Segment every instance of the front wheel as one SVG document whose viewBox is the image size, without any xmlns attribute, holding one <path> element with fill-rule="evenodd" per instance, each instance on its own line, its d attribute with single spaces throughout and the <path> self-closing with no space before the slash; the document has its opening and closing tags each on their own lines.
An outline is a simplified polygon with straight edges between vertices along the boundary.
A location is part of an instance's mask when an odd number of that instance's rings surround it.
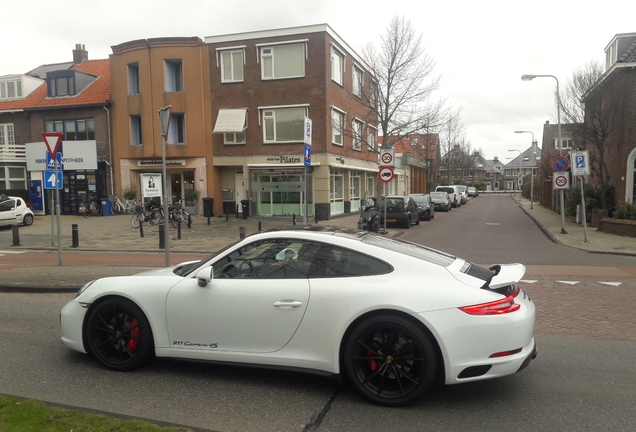
<svg viewBox="0 0 636 432">
<path fill-rule="evenodd" d="M 134 201 L 127 201 L 125 205 L 125 209 L 126 213 L 130 214 L 134 214 L 136 210 L 137 205 L 136 204 Z"/>
<path fill-rule="evenodd" d="M 83 214 L 84 218 L 86 218 L 90 217 L 91 211 L 90 206 L 83 205 L 83 209 L 84 209 Z M 81 209 L 82 207 L 80 207 L 80 211 Z"/>
<path fill-rule="evenodd" d="M 411 219 L 410 214 L 407 218 L 406 225 L 405 223 L 405 228 L 410 229 L 411 225 Z"/>
<path fill-rule="evenodd" d="M 149 221 L 151 225 L 156 225 L 160 223 L 163 219 L 163 214 L 161 209 L 156 208 L 151 211 L 149 218 Z"/>
<path fill-rule="evenodd" d="M 87 350 L 103 365 L 111 370 L 122 371 L 131 370 L 139 367 L 148 361 L 153 354 L 154 346 L 152 332 L 148 321 L 144 314 L 138 306 L 129 300 L 121 298 L 113 298 L 101 302 L 90 311 L 84 330 Z"/>
<path fill-rule="evenodd" d="M 427 391 L 434 380 L 437 368 L 437 358 L 434 346 L 426 332 L 414 323 L 402 317 L 390 315 L 381 315 L 366 319 L 357 325 L 351 333 L 346 343 L 344 354 L 344 365 L 348 378 L 352 384 L 362 395 L 376 403 L 387 406 L 398 406 L 412 402 Z"/>
</svg>

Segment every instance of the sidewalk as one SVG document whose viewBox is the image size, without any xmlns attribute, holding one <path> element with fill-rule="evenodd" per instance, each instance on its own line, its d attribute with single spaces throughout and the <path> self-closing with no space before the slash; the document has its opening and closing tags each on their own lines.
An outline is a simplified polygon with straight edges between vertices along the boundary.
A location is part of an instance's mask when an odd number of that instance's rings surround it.
<svg viewBox="0 0 636 432">
<path fill-rule="evenodd" d="M 539 227 L 552 241 L 568 246 L 594 253 L 613 254 L 636 256 L 636 239 L 627 237 L 610 234 L 599 231 L 595 228 L 587 226 L 587 241 L 585 241 L 585 234 L 583 225 L 577 223 L 566 218 L 565 221 L 565 230 L 567 234 L 561 234 L 561 219 L 560 214 L 544 207 L 535 202 L 531 207 L 530 200 L 523 198 L 519 201 L 519 195 L 511 195 L 519 204 L 521 208 Z"/>
<path fill-rule="evenodd" d="M 25 266 L 5 264 L 21 255 L 35 252 L 46 253 L 48 257 L 57 256 L 57 236 L 51 238 L 51 217 L 38 217 L 32 226 L 19 228 L 20 246 L 13 246 L 13 234 L 11 229 L 0 230 L 0 290 L 16 290 L 30 292 L 35 290 L 50 291 L 74 291 L 90 280 L 102 277 L 130 275 L 165 265 L 165 250 L 159 248 L 159 228 L 155 226 L 144 226 L 144 237 L 140 237 L 140 230 L 131 227 L 129 215 L 114 216 L 85 218 L 76 216 L 61 216 L 61 225 L 64 266 L 57 266 L 57 260 Z M 256 218 L 242 219 L 231 215 L 227 220 L 225 216 L 208 218 L 194 215 L 191 227 L 182 226 L 180 240 L 176 229 L 169 227 L 171 264 L 176 264 L 188 260 L 201 258 L 218 250 L 239 239 L 241 230 L 247 235 L 266 229 L 292 225 L 292 218 Z M 560 215 L 535 203 L 531 208 L 529 200 L 510 195 L 547 236 L 557 243 L 595 253 L 619 254 L 636 256 L 636 239 L 607 234 L 588 227 L 586 243 L 582 226 L 567 219 L 565 223 L 566 234 L 562 234 Z M 355 214 L 318 222 L 319 225 L 329 225 L 356 229 L 359 215 Z M 79 247 L 73 249 L 73 225 L 77 225 Z M 398 229 L 389 229 L 387 235 L 397 237 L 403 232 Z M 303 225 L 302 217 L 296 220 L 297 225 Z M 71 260 L 79 255 L 83 260 Z M 308 224 L 315 224 L 312 219 Z"/>
</svg>

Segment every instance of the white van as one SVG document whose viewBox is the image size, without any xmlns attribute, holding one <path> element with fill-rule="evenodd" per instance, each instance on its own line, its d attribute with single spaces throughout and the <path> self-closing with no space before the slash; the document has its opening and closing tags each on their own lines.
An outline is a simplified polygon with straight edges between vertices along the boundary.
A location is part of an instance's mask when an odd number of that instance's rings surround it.
<svg viewBox="0 0 636 432">
<path fill-rule="evenodd" d="M 451 185 L 441 185 L 436 187 L 435 191 L 447 192 L 451 199 L 451 203 L 453 208 L 460 207 L 462 203 L 461 199 L 461 195 L 459 191 L 457 186 Z"/>
</svg>

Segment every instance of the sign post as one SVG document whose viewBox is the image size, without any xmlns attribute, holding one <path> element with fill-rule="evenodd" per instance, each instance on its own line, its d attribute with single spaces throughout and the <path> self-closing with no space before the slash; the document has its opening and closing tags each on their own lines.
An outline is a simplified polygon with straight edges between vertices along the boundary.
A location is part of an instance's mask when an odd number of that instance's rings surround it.
<svg viewBox="0 0 636 432">
<path fill-rule="evenodd" d="M 589 156 L 589 152 L 586 150 L 581 151 L 571 152 L 572 168 L 572 174 L 575 176 L 580 176 L 581 184 L 581 200 L 582 222 L 584 229 L 584 242 L 588 242 L 587 235 L 587 231 L 586 214 L 584 192 L 584 180 L 583 175 L 590 175 Z"/>
<path fill-rule="evenodd" d="M 55 167 L 54 172 L 55 190 L 54 188 L 55 202 L 55 207 L 54 211 L 57 224 L 58 263 L 59 267 L 63 265 L 62 258 L 61 233 L 60 206 L 60 196 L 59 189 L 61 187 L 58 174 L 58 150 L 62 141 L 62 133 L 46 133 L 42 133 L 42 137 L 47 147 L 48 152 Z"/>
<path fill-rule="evenodd" d="M 163 188 L 164 200 L 163 198 L 164 221 L 164 229 L 163 233 L 164 237 L 165 257 L 165 261 L 166 267 L 170 266 L 169 226 L 168 221 L 170 216 L 168 209 L 168 197 L 166 164 L 166 141 L 169 129 L 170 116 L 171 112 L 171 104 L 169 106 L 159 109 L 158 114 L 161 128 L 162 144 L 162 158 Z"/>
</svg>

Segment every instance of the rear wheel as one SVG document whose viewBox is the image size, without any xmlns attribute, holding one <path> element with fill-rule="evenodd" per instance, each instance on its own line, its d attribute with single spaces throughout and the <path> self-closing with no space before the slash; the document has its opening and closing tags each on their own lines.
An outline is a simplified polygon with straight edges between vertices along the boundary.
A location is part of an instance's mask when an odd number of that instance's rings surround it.
<svg viewBox="0 0 636 432">
<path fill-rule="evenodd" d="M 124 371 L 137 368 L 145 363 L 152 357 L 154 346 L 152 332 L 147 319 L 139 307 L 131 301 L 121 298 L 111 298 L 97 305 L 89 314 L 84 331 L 87 351 L 106 367 L 113 370 Z"/>
<path fill-rule="evenodd" d="M 411 219 L 410 214 L 407 218 L 406 225 L 405 223 L 405 228 L 409 228 L 410 230 L 411 224 Z"/>
<path fill-rule="evenodd" d="M 156 208 L 155 207 L 150 214 L 149 219 L 151 225 L 155 225 L 159 224 L 162 220 L 163 219 L 163 215 L 162 210 Z"/>
<path fill-rule="evenodd" d="M 143 213 L 137 213 L 133 215 L 131 219 L 131 226 L 134 228 L 139 228 L 140 224 L 144 222 L 145 217 Z"/>
<path fill-rule="evenodd" d="M 23 218 L 22 222 L 24 226 L 29 226 L 33 224 L 34 219 L 33 215 L 29 214 L 26 214 Z"/>
<path fill-rule="evenodd" d="M 352 384 L 362 395 L 376 403 L 387 406 L 395 406 L 407 404 L 424 394 L 430 387 L 434 379 L 437 368 L 437 359 L 433 343 L 425 331 L 407 319 L 391 315 L 381 315 L 364 320 L 355 327 L 346 343 L 344 355 L 344 364 L 348 377 Z"/>
<path fill-rule="evenodd" d="M 130 214 L 134 214 L 136 210 L 137 205 L 136 204 L 134 201 L 127 201 L 125 205 L 125 209 L 126 213 Z"/>
</svg>

